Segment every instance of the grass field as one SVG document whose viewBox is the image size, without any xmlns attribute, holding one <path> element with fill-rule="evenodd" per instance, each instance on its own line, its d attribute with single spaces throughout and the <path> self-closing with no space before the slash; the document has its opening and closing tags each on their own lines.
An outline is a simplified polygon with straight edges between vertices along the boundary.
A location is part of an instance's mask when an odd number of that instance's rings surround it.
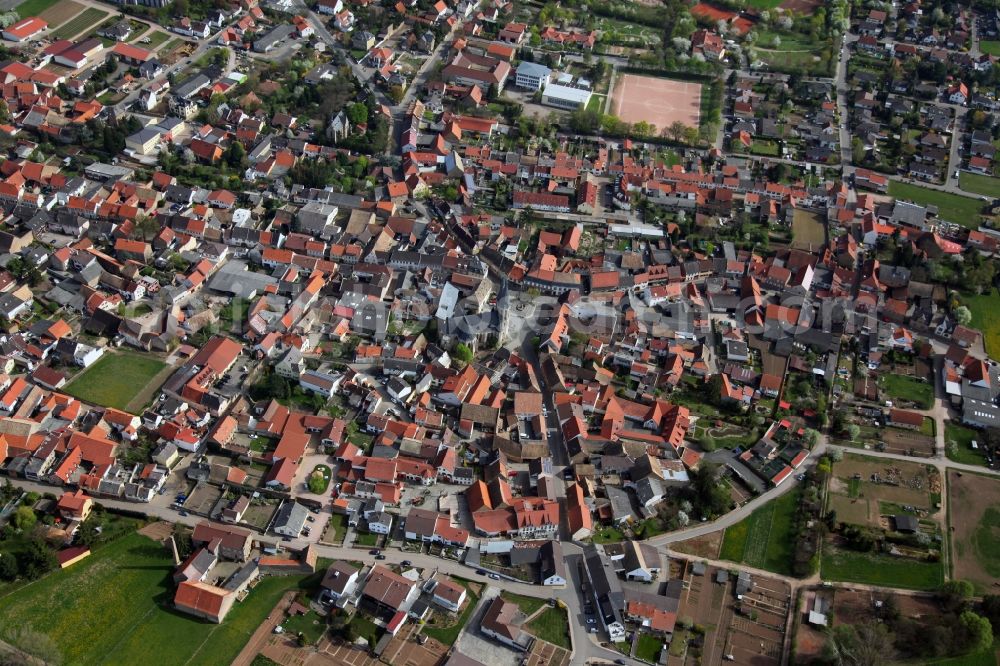
<svg viewBox="0 0 1000 666">
<path fill-rule="evenodd" d="M 53 36 L 58 39 L 70 39 L 94 26 L 108 16 L 108 12 L 93 7 L 89 7 L 75 17 L 63 24 L 53 31 Z"/>
<path fill-rule="evenodd" d="M 26 0 L 16 6 L 16 11 L 21 18 L 36 16 L 59 2 L 59 0 Z"/>
<path fill-rule="evenodd" d="M 970 326 L 982 332 L 986 352 L 990 357 L 995 358 L 1000 354 L 1000 297 L 995 290 L 991 290 L 987 293 L 976 295 L 961 295 L 962 304 L 969 308 L 972 315 Z"/>
<path fill-rule="evenodd" d="M 829 545 L 825 545 L 821 561 L 821 575 L 824 580 L 854 582 L 865 584 L 923 590 L 933 589 L 941 585 L 944 579 L 943 565 L 939 563 L 923 562 L 883 555 L 838 550 Z"/>
<path fill-rule="evenodd" d="M 148 33 L 146 35 L 150 40 L 148 43 L 141 45 L 145 48 L 153 50 L 160 45 L 166 42 L 171 37 L 165 32 L 159 30 L 154 32 Z"/>
<path fill-rule="evenodd" d="M 985 465 L 985 458 L 981 449 L 973 450 L 970 443 L 977 438 L 978 433 L 974 430 L 947 421 L 945 431 L 945 451 L 948 459 L 958 463 L 978 465 Z"/>
<path fill-rule="evenodd" d="M 1000 178 L 962 171 L 959 178 L 960 188 L 963 190 L 993 197 L 1000 197 Z"/>
<path fill-rule="evenodd" d="M 65 392 L 86 402 L 124 410 L 137 394 L 148 388 L 148 384 L 165 368 L 166 364 L 155 358 L 126 352 L 106 354 L 92 366 L 78 375 L 73 381 L 64 388 Z"/>
<path fill-rule="evenodd" d="M 588 111 L 594 111 L 603 113 L 605 107 L 607 95 L 594 94 L 591 97 L 586 107 Z"/>
<path fill-rule="evenodd" d="M 57 571 L 38 581 L 0 598 L 0 623 L 29 625 L 51 637 L 60 650 L 66 665 L 141 662 L 153 654 L 157 664 L 230 663 L 244 645 L 248 637 L 275 605 L 285 590 L 295 587 L 304 577 L 265 578 L 250 594 L 247 600 L 237 604 L 221 625 L 211 624 L 177 612 L 171 608 L 173 561 L 162 546 L 139 534 L 133 533 L 97 551 L 89 558 L 65 570 Z"/>
<path fill-rule="evenodd" d="M 545 599 L 520 595 L 508 592 L 502 592 L 502 597 L 506 600 L 511 602 L 517 604 L 520 609 L 526 616 L 530 616 L 543 606 L 546 605 Z"/>
<path fill-rule="evenodd" d="M 817 214 L 801 209 L 796 209 L 793 214 L 792 227 L 793 247 L 810 251 L 822 245 L 826 241 L 825 226 Z"/>
<path fill-rule="evenodd" d="M 928 409 L 933 406 L 934 392 L 933 386 L 928 382 L 922 382 L 915 378 L 909 376 L 886 373 L 882 375 L 882 390 L 890 397 L 897 401 L 901 399 L 915 402 L 920 409 Z"/>
<path fill-rule="evenodd" d="M 1000 56 L 1000 41 L 990 40 L 981 40 L 979 43 L 980 49 L 983 53 L 994 56 Z"/>
<path fill-rule="evenodd" d="M 789 492 L 754 511 L 749 517 L 726 529 L 719 558 L 743 563 L 777 573 L 789 575 L 791 570 L 793 541 L 791 534 L 793 520 L 797 506 L 798 496 L 796 492 Z"/>
<path fill-rule="evenodd" d="M 948 479 L 950 540 L 952 577 L 972 582 L 979 594 L 994 593 L 1000 565 L 1000 502 L 1000 480 L 989 476 L 952 470 Z"/>
<path fill-rule="evenodd" d="M 646 633 L 642 633 L 639 637 L 635 653 L 637 658 L 652 663 L 657 663 L 663 644 L 658 638 Z"/>
<path fill-rule="evenodd" d="M 526 625 L 525 629 L 540 639 L 566 649 L 570 649 L 569 630 L 567 614 L 565 609 L 554 607 L 548 608 Z"/>
<path fill-rule="evenodd" d="M 938 216 L 942 219 L 969 228 L 975 229 L 979 227 L 980 221 L 980 213 L 983 203 L 976 198 L 968 197 L 930 189 L 902 182 L 891 180 L 888 192 L 891 197 L 907 200 L 920 205 L 934 205 L 938 207 Z"/>
</svg>

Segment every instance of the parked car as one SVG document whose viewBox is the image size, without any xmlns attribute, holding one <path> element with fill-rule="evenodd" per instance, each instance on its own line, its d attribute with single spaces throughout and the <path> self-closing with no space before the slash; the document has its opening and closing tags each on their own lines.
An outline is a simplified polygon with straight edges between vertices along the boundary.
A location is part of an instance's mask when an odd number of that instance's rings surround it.
<svg viewBox="0 0 1000 666">
<path fill-rule="evenodd" d="M 486 571 L 481 569 L 477 569 L 475 573 L 478 575 L 484 576 L 488 574 L 487 573 Z"/>
<path fill-rule="evenodd" d="M 375 557 L 376 560 L 385 560 L 387 556 L 380 554 Z"/>
<path fill-rule="evenodd" d="M 494 573 L 489 575 L 489 578 L 495 580 L 500 580 L 501 578 L 499 575 Z"/>
<path fill-rule="evenodd" d="M 401 562 L 401 566 L 407 567 L 412 566 L 412 562 L 409 560 L 404 560 L 402 561 Z"/>
<path fill-rule="evenodd" d="M 371 555 L 377 555 L 381 554 L 381 553 L 380 549 L 376 548 L 369 551 L 370 556 Z"/>
</svg>

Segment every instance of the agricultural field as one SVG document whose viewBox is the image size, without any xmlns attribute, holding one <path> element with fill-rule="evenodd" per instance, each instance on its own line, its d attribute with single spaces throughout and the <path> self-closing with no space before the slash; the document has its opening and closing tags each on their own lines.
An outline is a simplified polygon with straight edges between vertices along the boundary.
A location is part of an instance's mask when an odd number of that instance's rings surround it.
<svg viewBox="0 0 1000 666">
<path fill-rule="evenodd" d="M 794 539 L 791 533 L 798 502 L 798 493 L 791 491 L 784 494 L 754 511 L 749 517 L 725 530 L 719 558 L 743 563 L 755 567 L 781 574 L 790 575 L 793 555 Z"/>
<path fill-rule="evenodd" d="M 105 19 L 109 13 L 93 7 L 89 7 L 53 31 L 53 37 L 57 39 L 71 39 L 96 25 Z"/>
<path fill-rule="evenodd" d="M 888 194 L 892 197 L 913 202 L 922 206 L 933 205 L 938 207 L 938 217 L 946 221 L 973 229 L 979 226 L 983 202 L 976 198 L 952 194 L 894 180 L 890 180 Z"/>
<path fill-rule="evenodd" d="M 855 552 L 833 548 L 828 544 L 824 547 L 821 562 L 821 575 L 823 580 L 851 582 L 873 585 L 923 590 L 931 590 L 940 586 L 944 580 L 944 566 L 939 562 L 926 562 L 880 554 Z"/>
<path fill-rule="evenodd" d="M 959 187 L 963 190 L 995 198 L 1000 196 L 1000 178 L 999 178 L 963 171 L 959 175 Z"/>
<path fill-rule="evenodd" d="M 295 587 L 304 577 L 274 577 L 265 579 L 253 589 L 246 601 L 237 604 L 223 624 L 215 625 L 176 612 L 170 608 L 173 560 L 161 545 L 136 532 L 97 550 L 88 558 L 68 569 L 57 571 L 34 583 L 6 595 L 0 601 L 0 622 L 8 626 L 12 624 L 28 625 L 50 636 L 60 651 L 66 666 L 141 662 L 153 653 L 157 664 L 230 663 L 245 644 L 247 637 L 269 613 L 285 590 Z"/>
<path fill-rule="evenodd" d="M 20 17 L 24 18 L 32 16 L 38 16 L 45 11 L 60 2 L 60 0 L 27 0 L 17 5 L 15 9 Z"/>
<path fill-rule="evenodd" d="M 971 581 L 981 593 L 994 591 L 993 583 L 1000 578 L 1000 506 L 1000 480 L 977 474 L 966 472 L 959 473 L 953 470 L 949 472 L 948 482 L 949 500 L 949 520 L 952 531 L 951 545 L 953 578 Z"/>
<path fill-rule="evenodd" d="M 65 392 L 86 402 L 126 410 L 140 392 L 149 392 L 149 385 L 167 367 L 165 363 L 152 356 L 124 352 L 106 354 L 89 368 L 82 372 L 69 384 L 64 388 Z"/>
<path fill-rule="evenodd" d="M 828 494 L 831 505 L 837 507 L 839 522 L 853 522 L 839 512 L 846 505 L 843 498 L 865 504 L 849 510 L 848 514 L 852 515 L 860 522 L 852 523 L 874 527 L 883 526 L 881 508 L 887 504 L 913 507 L 916 514 L 929 520 L 938 521 L 936 504 L 940 497 L 940 476 L 934 468 L 919 464 L 893 460 L 883 460 L 848 453 L 841 462 L 835 464 L 830 480 Z M 867 522 L 859 521 L 862 516 L 867 516 Z"/>
<path fill-rule="evenodd" d="M 983 335 L 983 341 L 987 354 L 994 358 L 1000 355 L 1000 297 L 995 290 L 991 289 L 988 293 L 977 295 L 962 295 L 960 299 L 963 305 L 969 308 L 972 315 L 970 327 L 980 330 Z"/>
</svg>

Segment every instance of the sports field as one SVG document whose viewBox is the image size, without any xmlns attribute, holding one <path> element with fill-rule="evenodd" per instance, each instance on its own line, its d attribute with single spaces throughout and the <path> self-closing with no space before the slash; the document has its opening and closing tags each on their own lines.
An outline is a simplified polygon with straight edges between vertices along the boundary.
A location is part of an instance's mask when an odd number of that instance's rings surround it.
<svg viewBox="0 0 1000 666">
<path fill-rule="evenodd" d="M 182 664 L 229 664 L 239 652 L 255 629 L 276 604 L 285 590 L 294 588 L 304 577 L 268 577 L 255 587 L 245 601 L 237 603 L 224 622 L 217 625 L 177 612 L 171 608 L 173 562 L 165 547 L 135 532 L 102 548 L 78 564 L 56 572 L 0 598 L 0 623 L 4 626 L 27 625 L 50 636 L 60 651 L 64 666 L 131 663 Z"/>
<path fill-rule="evenodd" d="M 137 395 L 148 391 L 149 384 L 168 366 L 157 358 L 127 352 L 106 354 L 93 365 L 84 371 L 63 389 L 66 393 L 89 403 L 125 410 Z"/>
<path fill-rule="evenodd" d="M 678 121 L 689 127 L 699 127 L 702 84 L 633 74 L 624 74 L 619 77 L 615 87 L 611 108 L 612 114 L 629 123 L 648 122 L 660 130 Z"/>
</svg>

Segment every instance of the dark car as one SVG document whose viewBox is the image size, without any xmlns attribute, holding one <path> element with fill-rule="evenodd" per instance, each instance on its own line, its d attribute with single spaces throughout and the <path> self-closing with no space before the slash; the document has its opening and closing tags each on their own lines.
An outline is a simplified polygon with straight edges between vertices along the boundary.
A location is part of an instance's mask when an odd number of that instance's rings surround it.
<svg viewBox="0 0 1000 666">
<path fill-rule="evenodd" d="M 627 662 L 623 659 L 617 659 L 616 658 L 615 663 L 621 665 L 625 665 L 626 663 Z"/>
<path fill-rule="evenodd" d="M 376 549 L 369 550 L 369 554 L 372 555 L 378 555 L 381 553 L 380 549 Z"/>
<path fill-rule="evenodd" d="M 402 560 L 400 564 L 405 567 L 412 566 L 412 562 L 409 560 Z"/>
<path fill-rule="evenodd" d="M 478 575 L 484 576 L 488 574 L 487 573 L 486 571 L 481 569 L 477 569 L 475 573 Z"/>
<path fill-rule="evenodd" d="M 386 558 L 386 556 L 381 554 L 377 555 L 375 557 L 376 560 L 385 560 Z"/>
</svg>

